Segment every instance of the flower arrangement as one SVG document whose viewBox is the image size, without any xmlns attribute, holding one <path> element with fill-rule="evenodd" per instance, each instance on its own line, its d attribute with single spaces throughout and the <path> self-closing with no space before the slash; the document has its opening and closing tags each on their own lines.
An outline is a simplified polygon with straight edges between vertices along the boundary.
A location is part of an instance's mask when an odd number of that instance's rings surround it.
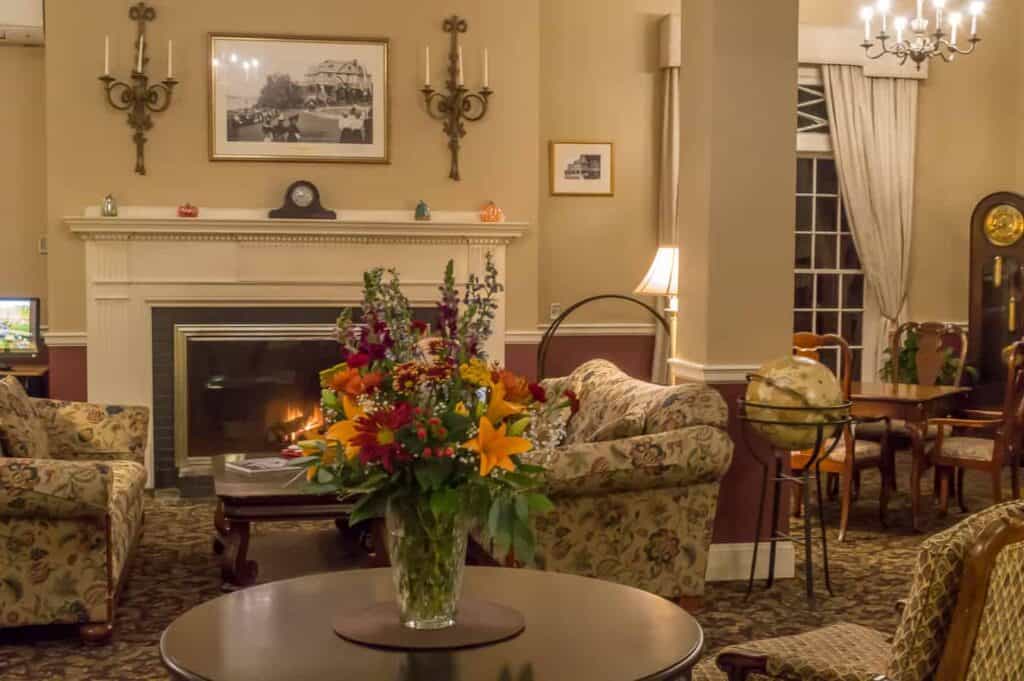
<svg viewBox="0 0 1024 681">
<path fill-rule="evenodd" d="M 385 515 L 388 528 L 388 543 L 403 621 L 414 628 L 436 628 L 452 624 L 469 528 L 475 522 L 500 558 L 512 551 L 519 559 L 530 560 L 535 550 L 529 515 L 548 511 L 553 507 L 542 491 L 544 469 L 520 458 L 529 451 L 557 445 L 574 396 L 550 395 L 541 386 L 487 361 L 483 345 L 491 334 L 500 287 L 495 266 L 488 255 L 484 277 L 470 276 L 460 296 L 449 261 L 440 291 L 436 335 L 428 334 L 428 325 L 416 320 L 394 270 L 374 269 L 364 274 L 364 297 L 358 322 L 353 309 L 344 309 L 337 322 L 342 362 L 321 372 L 322 406 L 328 427 L 322 439 L 301 442 L 310 483 L 336 490 L 342 498 L 354 500 L 350 524 Z"/>
</svg>

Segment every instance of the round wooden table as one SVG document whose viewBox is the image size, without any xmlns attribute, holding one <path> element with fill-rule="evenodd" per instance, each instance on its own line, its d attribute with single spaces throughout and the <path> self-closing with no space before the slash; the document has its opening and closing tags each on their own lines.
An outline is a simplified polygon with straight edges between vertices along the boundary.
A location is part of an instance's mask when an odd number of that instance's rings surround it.
<svg viewBox="0 0 1024 681">
<path fill-rule="evenodd" d="M 161 636 L 160 651 L 164 663 L 177 677 L 191 681 L 470 681 L 619 681 L 688 679 L 703 649 L 703 633 L 697 621 L 674 603 L 640 590 L 594 579 L 522 569 L 468 567 L 465 575 L 463 595 L 486 599 L 518 609 L 526 617 L 526 630 L 516 638 L 493 645 L 450 651 L 411 652 L 370 648 L 343 640 L 333 632 L 332 617 L 343 606 L 357 607 L 394 598 L 390 568 L 327 573 L 260 585 L 213 599 L 188 611 L 169 626 Z"/>
</svg>

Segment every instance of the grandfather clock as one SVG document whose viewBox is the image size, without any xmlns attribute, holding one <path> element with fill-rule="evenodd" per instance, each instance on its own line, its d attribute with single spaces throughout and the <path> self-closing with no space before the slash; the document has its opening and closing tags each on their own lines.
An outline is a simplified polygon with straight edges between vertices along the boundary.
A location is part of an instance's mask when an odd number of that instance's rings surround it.
<svg viewBox="0 0 1024 681">
<path fill-rule="evenodd" d="M 1002 404 L 1007 369 L 1002 361 L 1002 349 L 1023 337 L 1024 325 L 1021 315 L 1024 310 L 1024 196 L 1009 192 L 999 192 L 984 198 L 975 209 L 971 223 L 970 314 L 968 364 L 976 368 L 979 374 L 972 400 L 977 407 L 996 407 Z"/>
</svg>

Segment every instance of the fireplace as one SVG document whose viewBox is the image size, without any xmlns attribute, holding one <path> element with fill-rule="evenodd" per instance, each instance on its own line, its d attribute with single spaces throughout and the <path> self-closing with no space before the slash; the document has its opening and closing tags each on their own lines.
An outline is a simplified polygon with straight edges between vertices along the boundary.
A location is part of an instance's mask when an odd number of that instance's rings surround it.
<svg viewBox="0 0 1024 681">
<path fill-rule="evenodd" d="M 175 461 L 179 471 L 186 472 L 194 466 L 205 467 L 212 456 L 227 453 L 275 452 L 301 439 L 321 426 L 319 371 L 338 362 L 338 347 L 333 337 L 333 325 L 243 324 L 182 325 L 174 328 Z"/>
</svg>

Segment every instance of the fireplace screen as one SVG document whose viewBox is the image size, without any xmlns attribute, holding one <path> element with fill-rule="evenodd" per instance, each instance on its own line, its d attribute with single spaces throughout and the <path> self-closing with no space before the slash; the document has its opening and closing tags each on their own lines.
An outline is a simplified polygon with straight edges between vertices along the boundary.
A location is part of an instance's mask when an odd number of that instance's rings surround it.
<svg viewBox="0 0 1024 681">
<path fill-rule="evenodd" d="M 339 355 L 338 345 L 331 335 L 332 325 L 222 326 L 175 326 L 175 446 L 178 461 L 186 465 L 199 459 L 226 453 L 277 451 L 291 443 L 309 436 L 321 426 L 319 371 L 336 363 Z"/>
</svg>

